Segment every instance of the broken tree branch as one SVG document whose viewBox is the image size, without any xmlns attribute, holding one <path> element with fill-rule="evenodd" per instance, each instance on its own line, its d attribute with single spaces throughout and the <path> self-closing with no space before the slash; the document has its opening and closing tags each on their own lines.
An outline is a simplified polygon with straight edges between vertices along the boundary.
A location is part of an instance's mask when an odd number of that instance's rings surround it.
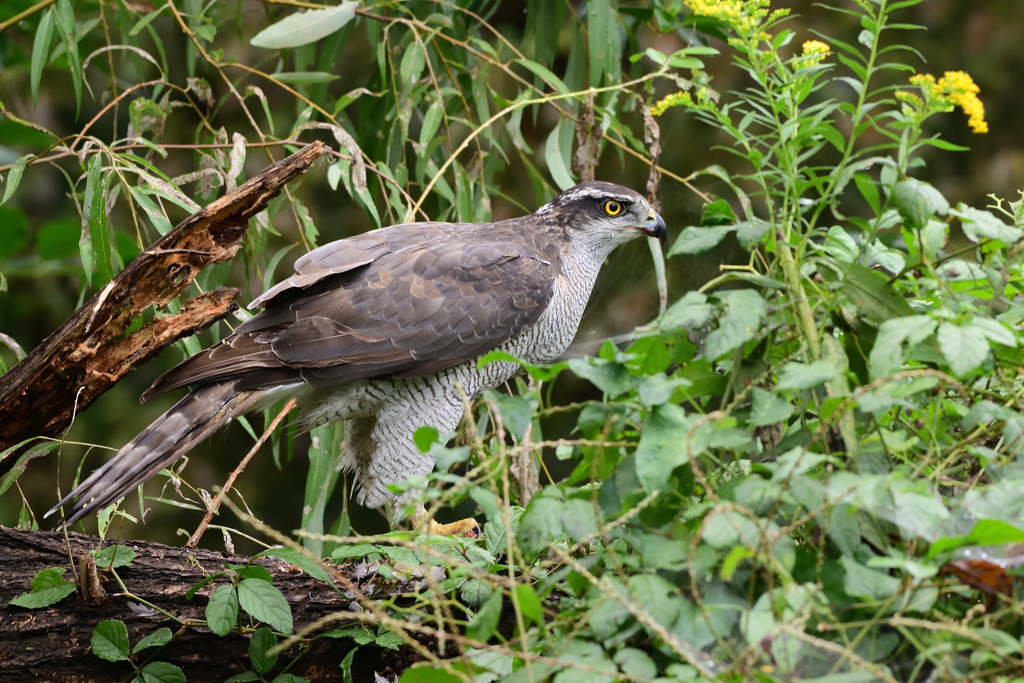
<svg viewBox="0 0 1024 683">
<path fill-rule="evenodd" d="M 190 216 L 132 261 L 56 331 L 0 379 L 0 451 L 34 436 L 57 436 L 68 427 L 76 410 L 81 411 L 131 370 L 154 357 L 165 346 L 209 327 L 235 310 L 239 290 L 226 288 L 208 292 L 185 302 L 178 314 L 156 320 L 124 337 L 131 323 L 151 306 L 162 307 L 181 294 L 203 268 L 232 259 L 242 245 L 250 219 L 259 214 L 290 180 L 302 173 L 327 149 L 323 143 L 316 142 L 272 165 L 241 186 Z"/>
</svg>

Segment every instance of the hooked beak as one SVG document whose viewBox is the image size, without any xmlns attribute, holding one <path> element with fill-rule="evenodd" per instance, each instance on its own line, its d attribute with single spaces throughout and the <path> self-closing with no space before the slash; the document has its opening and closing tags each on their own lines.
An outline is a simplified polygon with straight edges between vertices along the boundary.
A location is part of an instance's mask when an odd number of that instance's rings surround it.
<svg viewBox="0 0 1024 683">
<path fill-rule="evenodd" d="M 663 247 L 667 237 L 667 227 L 662 217 L 651 209 L 648 216 L 649 222 L 640 228 L 641 232 L 648 236 L 657 238 L 661 243 Z"/>
</svg>

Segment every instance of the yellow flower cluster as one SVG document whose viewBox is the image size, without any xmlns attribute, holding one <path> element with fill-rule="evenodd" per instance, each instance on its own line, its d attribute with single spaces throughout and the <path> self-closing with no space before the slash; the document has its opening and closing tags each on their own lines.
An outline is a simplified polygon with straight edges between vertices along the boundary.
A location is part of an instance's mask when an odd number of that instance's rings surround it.
<svg viewBox="0 0 1024 683">
<path fill-rule="evenodd" d="M 928 95 L 930 102 L 941 107 L 948 107 L 959 106 L 969 117 L 968 124 L 975 133 L 988 133 L 988 125 L 985 119 L 985 113 L 984 106 L 977 96 L 981 89 L 974 83 L 970 75 L 962 71 L 946 72 L 943 77 L 937 80 L 930 74 L 918 74 L 910 78 L 910 82 L 921 87 Z"/>
<path fill-rule="evenodd" d="M 826 58 L 830 53 L 830 47 L 825 43 L 815 40 L 810 40 L 803 43 L 802 48 L 802 60 L 805 66 L 813 66 L 818 64 Z"/>
<path fill-rule="evenodd" d="M 657 102 L 651 109 L 652 116 L 660 116 L 670 108 L 681 105 L 686 106 L 691 106 L 694 104 L 691 96 L 689 92 L 681 91 L 669 95 Z"/>
<path fill-rule="evenodd" d="M 726 23 L 742 36 L 757 39 L 767 39 L 767 34 L 756 30 L 769 14 L 770 0 L 685 0 L 686 4 L 695 15 L 711 17 Z M 787 15 L 789 10 L 777 10 L 772 17 Z"/>
</svg>

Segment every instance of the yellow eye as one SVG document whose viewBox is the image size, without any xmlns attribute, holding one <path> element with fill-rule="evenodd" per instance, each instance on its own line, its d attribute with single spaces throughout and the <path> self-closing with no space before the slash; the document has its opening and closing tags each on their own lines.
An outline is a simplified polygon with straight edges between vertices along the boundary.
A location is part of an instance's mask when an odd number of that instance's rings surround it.
<svg viewBox="0 0 1024 683">
<path fill-rule="evenodd" d="M 605 203 L 604 208 L 607 214 L 611 216 L 617 215 L 621 212 L 622 208 L 622 204 L 612 200 L 610 200 Z"/>
</svg>

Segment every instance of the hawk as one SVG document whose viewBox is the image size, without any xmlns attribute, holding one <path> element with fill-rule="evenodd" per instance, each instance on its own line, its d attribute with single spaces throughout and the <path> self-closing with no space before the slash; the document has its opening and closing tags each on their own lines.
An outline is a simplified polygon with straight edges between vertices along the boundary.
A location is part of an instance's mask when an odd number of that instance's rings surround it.
<svg viewBox="0 0 1024 683">
<path fill-rule="evenodd" d="M 534 365 L 556 360 L 573 340 L 600 268 L 612 249 L 642 235 L 665 239 L 666 224 L 639 193 L 609 182 L 584 182 L 564 192 L 530 215 L 493 223 L 472 224 L 428 222 L 397 225 L 329 243 L 297 259 L 293 275 L 262 294 L 248 307 L 263 309 L 217 345 L 186 360 L 158 379 L 141 400 L 185 386 L 193 390 L 147 427 L 47 513 L 47 517 L 76 497 L 68 524 L 110 504 L 159 472 L 235 417 L 295 397 L 307 428 L 333 420 L 347 420 L 338 467 L 354 472 L 360 503 L 376 508 L 396 498 L 387 486 L 434 469 L 433 456 L 421 453 L 412 440 L 415 430 L 427 424 L 443 435 L 455 431 L 465 411 L 460 390 L 470 399 L 505 382 L 520 369 L 515 362 L 492 362 L 478 369 L 478 358 L 498 348 Z"/>
</svg>

